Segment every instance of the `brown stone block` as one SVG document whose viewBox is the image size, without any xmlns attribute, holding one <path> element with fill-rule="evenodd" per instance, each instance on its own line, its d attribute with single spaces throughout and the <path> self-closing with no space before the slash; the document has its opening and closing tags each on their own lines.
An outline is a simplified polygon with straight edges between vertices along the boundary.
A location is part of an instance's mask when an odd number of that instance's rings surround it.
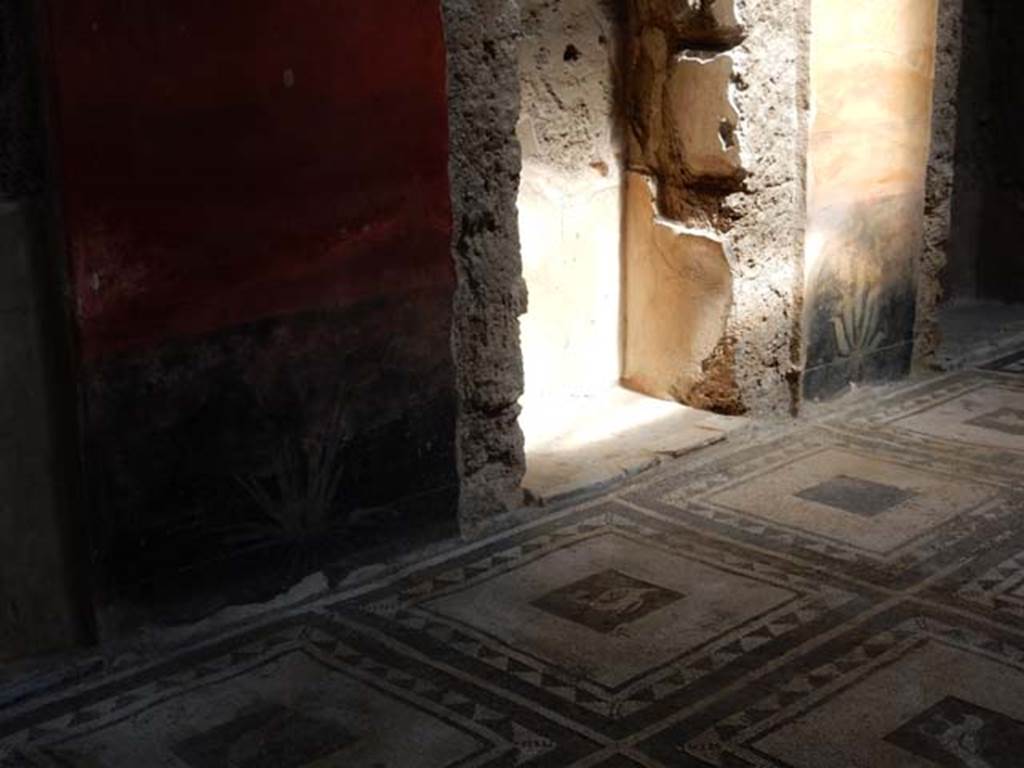
<svg viewBox="0 0 1024 768">
<path fill-rule="evenodd" d="M 636 27 L 649 26 L 659 27 L 668 34 L 676 47 L 701 45 L 718 48 L 734 46 L 742 40 L 745 34 L 743 26 L 736 13 L 735 0 L 633 0 L 630 11 L 633 23 Z"/>
<path fill-rule="evenodd" d="M 732 58 L 724 53 L 707 58 L 685 52 L 674 59 L 665 92 L 665 115 L 673 152 L 680 159 L 682 169 L 669 168 L 662 164 L 662 171 L 669 177 L 681 171 L 687 179 L 737 179 L 743 176 L 737 132 L 739 116 L 729 97 L 729 87 L 733 69 Z"/>
<path fill-rule="evenodd" d="M 656 167 L 664 130 L 664 117 L 663 102 L 670 52 L 665 34 L 658 28 L 645 28 L 642 33 L 632 39 L 631 45 L 628 90 L 627 117 L 629 129 L 628 159 L 631 165 L 649 168 Z"/>
<path fill-rule="evenodd" d="M 624 384 L 654 397 L 683 401 L 703 376 L 703 362 L 713 354 L 724 333 L 732 301 L 732 277 L 723 244 L 709 233 L 688 229 L 657 215 L 654 193 L 646 176 L 631 172 L 627 176 L 625 290 L 625 343 Z"/>
</svg>

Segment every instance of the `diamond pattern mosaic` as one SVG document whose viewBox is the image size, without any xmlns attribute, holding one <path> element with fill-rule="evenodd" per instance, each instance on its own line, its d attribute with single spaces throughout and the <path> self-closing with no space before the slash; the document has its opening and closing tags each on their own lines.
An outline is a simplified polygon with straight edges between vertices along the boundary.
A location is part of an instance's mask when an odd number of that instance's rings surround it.
<svg viewBox="0 0 1024 768">
<path fill-rule="evenodd" d="M 1024 354 L 990 369 L 959 373 L 899 388 L 889 396 L 810 423 L 735 441 L 705 460 L 679 461 L 658 474 L 593 502 L 547 514 L 488 540 L 457 544 L 362 583 L 166 656 L 124 666 L 86 661 L 71 683 L 5 699 L 0 708 L 0 766 L 239 768 L 463 768 L 493 766 L 617 768 L 695 766 L 770 768 L 927 767 L 1007 768 L 1020 765 L 1024 745 L 1024 382 L 1013 370 Z"/>
</svg>

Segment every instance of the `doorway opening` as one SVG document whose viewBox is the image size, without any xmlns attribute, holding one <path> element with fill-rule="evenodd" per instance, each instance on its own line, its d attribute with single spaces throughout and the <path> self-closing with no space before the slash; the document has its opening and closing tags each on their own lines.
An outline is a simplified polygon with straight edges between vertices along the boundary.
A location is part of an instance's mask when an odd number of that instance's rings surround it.
<svg viewBox="0 0 1024 768">
<path fill-rule="evenodd" d="M 732 302 L 732 277 L 718 215 L 721 197 L 741 182 L 738 119 L 728 97 L 733 64 L 723 51 L 738 40 L 738 24 L 724 3 L 692 3 L 666 17 L 653 3 L 618 0 L 527 0 L 522 4 L 523 34 L 520 51 L 521 109 L 518 132 L 522 153 L 522 173 L 518 201 L 523 270 L 530 303 L 520 325 L 526 387 L 520 420 L 526 442 L 527 472 L 523 487 L 535 503 L 553 503 L 597 490 L 658 464 L 665 456 L 676 456 L 720 441 L 743 421 L 728 394 L 703 392 L 713 360 L 727 354 L 726 325 Z"/>
<path fill-rule="evenodd" d="M 959 35 L 951 44 L 939 39 L 959 55 L 955 67 L 937 68 L 936 94 L 937 100 L 932 147 L 943 153 L 934 165 L 945 171 L 940 180 L 947 219 L 939 228 L 926 228 L 927 245 L 938 254 L 929 260 L 942 272 L 932 280 L 931 299 L 937 305 L 938 347 L 934 363 L 944 369 L 983 362 L 1019 345 L 1024 336 L 1024 253 L 1017 244 L 1024 219 L 1024 155 L 1020 143 L 1020 116 L 1024 111 L 1024 67 L 1007 30 L 1024 30 L 1024 9 L 1013 3 L 967 3 L 951 23 L 942 24 L 943 15 L 954 11 L 941 8 L 939 34 L 953 28 Z"/>
</svg>

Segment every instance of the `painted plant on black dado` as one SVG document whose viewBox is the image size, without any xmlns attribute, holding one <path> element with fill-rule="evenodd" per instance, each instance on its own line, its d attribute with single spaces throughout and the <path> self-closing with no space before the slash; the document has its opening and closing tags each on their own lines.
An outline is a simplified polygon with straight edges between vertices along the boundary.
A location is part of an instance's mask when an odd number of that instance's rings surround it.
<svg viewBox="0 0 1024 768">
<path fill-rule="evenodd" d="M 855 383 L 877 382 L 897 379 L 907 374 L 911 363 L 916 289 L 912 266 L 920 240 L 919 216 L 912 215 L 918 199 L 904 196 L 834 206 L 812 212 L 807 237 L 807 273 L 805 315 L 806 353 L 804 391 L 809 398 L 828 397 Z"/>
<path fill-rule="evenodd" d="M 257 324 L 210 338 L 167 345 L 160 351 L 108 361 L 90 368 L 84 394 L 87 429 L 86 461 L 94 523 L 94 558 L 101 604 L 135 606 L 159 603 L 181 604 L 184 619 L 230 603 L 265 601 L 318 569 L 334 573 L 380 559 L 388 547 L 455 533 L 454 391 L 446 345 L 447 322 L 436 297 L 409 298 L 400 308 L 378 301 L 340 316 L 318 314 Z M 417 323 L 438 344 L 408 343 L 405 327 Z"/>
<path fill-rule="evenodd" d="M 323 416 L 314 421 L 309 432 L 285 437 L 275 452 L 266 473 L 238 475 L 237 482 L 251 503 L 252 517 L 226 528 L 223 541 L 229 546 L 239 548 L 254 546 L 278 546 L 282 551 L 285 567 L 293 571 L 290 576 L 297 577 L 316 569 L 330 555 L 337 537 L 344 535 L 351 512 L 340 495 L 343 485 L 348 434 L 346 423 L 344 391 L 339 391 L 333 401 L 325 404 Z"/>
<path fill-rule="evenodd" d="M 92 485 L 101 524 L 96 536 L 99 576 L 108 600 L 162 598 L 175 601 L 195 583 L 222 582 L 226 578 L 253 576 L 271 591 L 307 575 L 340 550 L 359 494 L 352 490 L 359 482 L 357 463 L 349 461 L 348 401 L 341 387 L 303 385 L 301 371 L 273 370 L 250 363 L 242 376 L 233 363 L 245 353 L 238 355 L 206 349 L 206 368 L 197 372 L 191 353 L 183 359 L 156 359 L 138 367 L 107 369 L 105 379 L 93 378 L 89 401 L 92 425 Z M 256 600 L 264 590 L 257 582 L 249 588 Z M 135 425 L 129 438 L 129 421 Z"/>
<path fill-rule="evenodd" d="M 839 311 L 832 319 L 837 351 L 840 358 L 847 361 L 850 379 L 855 382 L 863 381 L 867 372 L 866 367 L 871 357 L 881 351 L 885 345 L 887 330 L 880 318 L 881 288 L 862 279 L 852 282 L 840 303 Z"/>
</svg>

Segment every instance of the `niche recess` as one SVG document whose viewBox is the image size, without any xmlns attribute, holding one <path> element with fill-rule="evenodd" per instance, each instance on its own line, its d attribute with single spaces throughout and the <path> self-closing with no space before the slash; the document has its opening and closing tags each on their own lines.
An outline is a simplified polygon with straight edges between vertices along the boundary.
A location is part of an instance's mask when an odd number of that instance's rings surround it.
<svg viewBox="0 0 1024 768">
<path fill-rule="evenodd" d="M 582 490 L 721 437 L 733 421 L 686 407 L 687 403 L 729 413 L 738 413 L 731 381 L 715 380 L 715 358 L 729 353 L 725 327 L 732 306 L 732 276 L 723 236 L 728 227 L 723 200 L 743 182 L 740 118 L 729 97 L 734 67 L 728 51 L 744 37 L 729 0 L 524 0 L 521 54 L 522 107 L 518 130 L 523 160 L 519 210 L 524 277 L 529 291 L 529 310 L 520 323 L 526 385 L 521 422 L 527 442 L 527 490 L 544 501 Z"/>
</svg>

